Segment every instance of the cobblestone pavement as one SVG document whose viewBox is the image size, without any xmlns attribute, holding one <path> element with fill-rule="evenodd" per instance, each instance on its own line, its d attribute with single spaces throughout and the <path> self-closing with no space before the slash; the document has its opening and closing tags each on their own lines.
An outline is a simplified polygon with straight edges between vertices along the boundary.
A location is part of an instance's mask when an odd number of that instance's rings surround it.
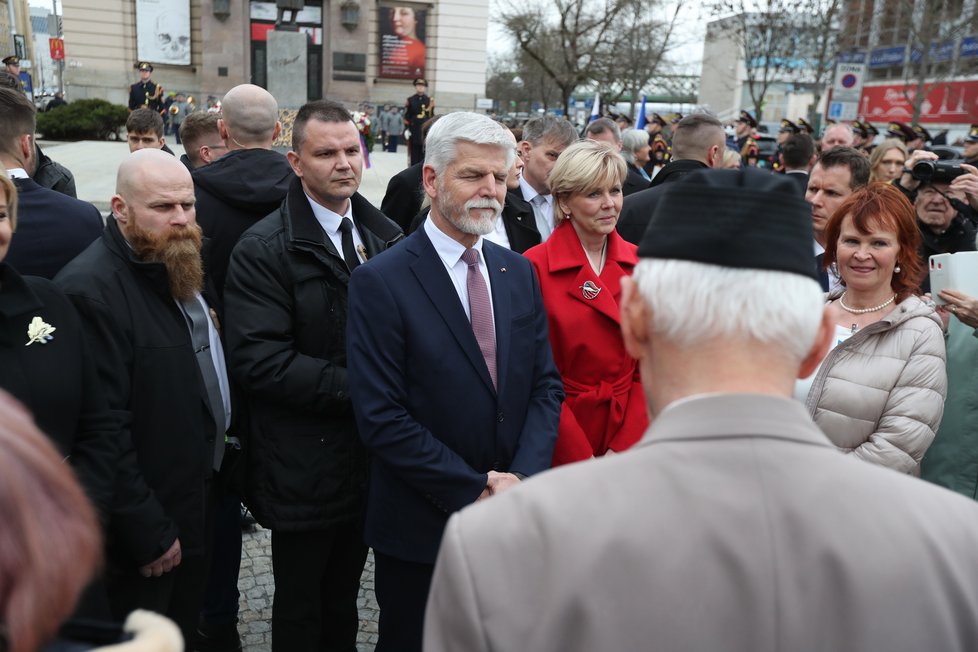
<svg viewBox="0 0 978 652">
<path fill-rule="evenodd" d="M 245 652 L 271 652 L 271 614 L 274 591 L 271 562 L 271 532 L 257 526 L 253 531 L 243 533 L 242 559 L 238 585 L 240 593 L 239 631 Z M 357 652 L 373 652 L 377 640 L 377 621 L 379 612 L 374 595 L 373 573 L 374 565 L 372 551 L 368 557 L 361 581 L 361 586 L 358 602 L 360 624 Z"/>
</svg>

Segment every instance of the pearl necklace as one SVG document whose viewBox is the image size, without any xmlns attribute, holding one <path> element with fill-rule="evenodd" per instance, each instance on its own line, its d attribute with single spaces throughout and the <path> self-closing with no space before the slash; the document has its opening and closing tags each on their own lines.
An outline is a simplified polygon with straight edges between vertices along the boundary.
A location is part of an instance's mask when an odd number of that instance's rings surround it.
<svg viewBox="0 0 978 652">
<path fill-rule="evenodd" d="M 896 295 L 891 296 L 887 301 L 877 306 L 869 308 L 860 309 L 852 308 L 846 305 L 843 300 L 846 294 L 846 291 L 839 297 L 838 301 L 841 307 L 847 312 L 855 314 L 864 314 L 879 311 L 890 305 L 895 299 Z"/>
</svg>

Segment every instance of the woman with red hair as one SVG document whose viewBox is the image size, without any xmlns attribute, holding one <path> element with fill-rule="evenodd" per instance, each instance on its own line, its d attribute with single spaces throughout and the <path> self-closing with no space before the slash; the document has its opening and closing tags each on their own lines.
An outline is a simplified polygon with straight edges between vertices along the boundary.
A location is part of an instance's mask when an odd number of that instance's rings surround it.
<svg viewBox="0 0 978 652">
<path fill-rule="evenodd" d="M 10 652 L 34 652 L 51 639 L 63 621 L 71 613 L 82 590 L 95 571 L 101 552 L 101 537 L 95 513 L 70 469 L 45 436 L 40 433 L 26 410 L 0 389 L 0 523 L 0 634 L 0 649 Z"/>
<path fill-rule="evenodd" d="M 919 474 L 920 461 L 933 440 L 941 420 L 947 384 L 942 323 L 933 306 L 919 297 L 919 286 L 925 270 L 917 252 L 921 241 L 913 208 L 903 195 L 891 185 L 876 183 L 851 194 L 827 222 L 825 265 L 835 265 L 844 285 L 829 295 L 828 315 L 837 326 L 834 346 L 813 376 L 798 383 L 796 397 L 805 399 L 810 415 L 838 448 L 859 458 L 906 473 Z"/>
</svg>

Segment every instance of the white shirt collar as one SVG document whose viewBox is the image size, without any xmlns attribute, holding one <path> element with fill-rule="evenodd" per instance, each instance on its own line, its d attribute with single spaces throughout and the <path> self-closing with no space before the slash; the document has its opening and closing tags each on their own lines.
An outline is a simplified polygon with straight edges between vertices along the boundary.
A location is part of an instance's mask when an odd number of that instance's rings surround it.
<svg viewBox="0 0 978 652">
<path fill-rule="evenodd" d="M 438 255 L 449 268 L 453 268 L 460 261 L 461 257 L 465 251 L 466 247 L 442 231 L 435 225 L 433 220 L 430 217 L 424 221 L 423 227 Z M 476 242 L 472 247 L 480 252 L 480 259 L 484 260 L 482 253 L 483 238 L 479 237 Z"/>
<path fill-rule="evenodd" d="M 521 174 L 519 181 L 523 198 L 528 202 L 532 203 L 533 199 L 538 195 L 540 195 L 529 183 L 525 181 L 524 177 Z M 541 195 L 549 204 L 553 195 L 547 194 L 549 195 Z"/>
<path fill-rule="evenodd" d="M 341 215 L 323 206 L 306 194 L 314 215 L 316 219 L 327 234 L 336 235 L 339 230 L 340 225 L 343 218 L 350 218 L 352 221 L 352 201 L 348 200 L 346 211 Z"/>
<path fill-rule="evenodd" d="M 22 168 L 12 168 L 7 170 L 7 176 L 12 179 L 28 179 L 30 178 L 26 171 Z"/>
</svg>

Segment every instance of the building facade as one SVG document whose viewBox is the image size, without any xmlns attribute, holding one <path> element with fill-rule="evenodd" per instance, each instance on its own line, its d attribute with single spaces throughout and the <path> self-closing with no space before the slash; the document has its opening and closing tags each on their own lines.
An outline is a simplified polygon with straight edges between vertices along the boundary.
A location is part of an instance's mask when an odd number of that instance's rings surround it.
<svg viewBox="0 0 978 652">
<path fill-rule="evenodd" d="M 742 109 L 755 113 L 755 103 L 751 97 L 748 81 L 748 71 L 741 31 L 745 21 L 750 22 L 750 17 L 732 16 L 708 22 L 704 43 L 702 72 L 699 87 L 698 103 L 725 121 L 733 121 Z M 811 84 L 804 81 L 806 75 L 793 66 L 794 61 L 778 64 L 782 69 L 775 72 L 762 100 L 762 111 L 755 117 L 762 123 L 776 123 L 785 117 L 792 119 L 807 116 L 814 97 Z M 776 52 L 764 56 L 779 56 Z M 815 110 L 822 112 L 822 105 Z M 759 32 L 756 38 L 763 38 Z"/>
<path fill-rule="evenodd" d="M 230 88 L 243 82 L 265 86 L 275 71 L 268 69 L 268 34 L 278 18 L 275 1 L 245 0 L 63 0 L 63 27 L 66 53 L 64 78 L 69 99 L 97 97 L 125 105 L 130 84 L 139 79 L 133 64 L 144 59 L 154 65 L 153 79 L 170 91 L 190 93 L 200 104 L 208 98 L 219 98 Z M 402 103 L 413 91 L 412 81 L 415 76 L 426 77 L 440 112 L 455 109 L 473 110 L 485 91 L 488 0 L 434 0 L 428 3 L 366 2 L 359 0 L 307 0 L 295 20 L 300 32 L 307 35 L 307 99 L 330 98 L 353 108 L 362 103 Z"/>
<path fill-rule="evenodd" d="M 967 125 L 978 122 L 978 3 L 974 0 L 931 0 L 913 3 L 896 0 L 847 0 L 839 40 L 841 59 L 847 62 L 865 66 L 865 81 L 859 103 L 859 115 L 874 123 L 915 121 L 933 127 L 950 129 L 953 134 L 966 132 Z"/>
</svg>

